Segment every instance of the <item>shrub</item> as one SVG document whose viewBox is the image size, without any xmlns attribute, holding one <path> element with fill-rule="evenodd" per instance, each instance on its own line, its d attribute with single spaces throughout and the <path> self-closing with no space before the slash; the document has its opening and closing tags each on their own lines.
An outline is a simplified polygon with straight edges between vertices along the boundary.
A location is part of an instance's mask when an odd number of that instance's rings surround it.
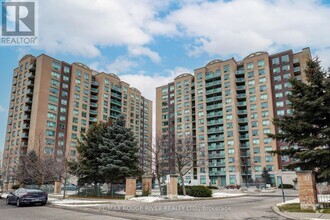
<svg viewBox="0 0 330 220">
<path fill-rule="evenodd" d="M 283 184 L 283 188 L 286 189 L 292 189 L 293 187 L 293 185 L 289 184 Z M 278 188 L 282 188 L 282 184 L 279 184 Z"/>
<path fill-rule="evenodd" d="M 20 188 L 20 185 L 13 185 L 12 188 L 14 190 L 16 190 Z"/>
<path fill-rule="evenodd" d="M 229 189 L 240 189 L 240 185 L 227 185 L 226 188 Z"/>
<path fill-rule="evenodd" d="M 218 189 L 218 187 L 214 186 L 207 186 L 207 188 L 212 189 Z"/>
<path fill-rule="evenodd" d="M 212 195 L 212 190 L 205 186 L 185 186 L 186 191 L 186 195 L 192 196 L 195 197 L 211 197 Z M 178 185 L 178 193 L 179 195 L 183 195 L 182 186 Z"/>
</svg>

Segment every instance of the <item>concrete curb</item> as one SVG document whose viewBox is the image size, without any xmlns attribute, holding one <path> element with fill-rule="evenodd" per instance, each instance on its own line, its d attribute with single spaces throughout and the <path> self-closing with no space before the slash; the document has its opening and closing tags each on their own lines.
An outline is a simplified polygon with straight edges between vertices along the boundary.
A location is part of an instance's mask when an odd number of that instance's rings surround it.
<svg viewBox="0 0 330 220">
<path fill-rule="evenodd" d="M 290 219 L 294 220 L 299 219 L 292 216 L 280 211 L 278 207 L 275 205 L 273 207 L 272 205 L 272 210 L 277 214 L 288 219 Z"/>
<path fill-rule="evenodd" d="M 204 197 L 206 198 L 200 197 L 188 199 L 175 199 L 169 200 L 171 199 L 159 200 L 152 203 L 160 203 L 173 202 L 177 202 L 192 201 L 209 200 L 218 200 L 230 198 L 235 198 L 244 197 L 247 195 L 240 195 L 242 196 L 226 197 Z"/>
<path fill-rule="evenodd" d="M 144 215 L 133 213 L 120 212 L 112 211 L 104 212 L 93 210 L 89 210 L 78 208 L 68 207 L 52 205 L 48 205 L 48 207 L 57 208 L 72 211 L 81 212 L 98 215 L 109 216 L 114 217 L 131 219 L 138 220 L 154 220 L 155 218 L 161 220 L 176 220 L 178 219 L 162 217 L 158 216 Z"/>
</svg>

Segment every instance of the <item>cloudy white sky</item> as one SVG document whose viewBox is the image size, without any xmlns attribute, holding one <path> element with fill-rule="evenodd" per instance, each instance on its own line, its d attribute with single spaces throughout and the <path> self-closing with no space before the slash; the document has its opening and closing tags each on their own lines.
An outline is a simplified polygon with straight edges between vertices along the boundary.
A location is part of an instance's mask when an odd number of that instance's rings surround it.
<svg viewBox="0 0 330 220">
<path fill-rule="evenodd" d="M 79 61 L 97 70 L 116 73 L 124 80 L 140 90 L 147 98 L 154 100 L 156 87 L 167 83 L 177 75 L 186 72 L 190 72 L 215 58 L 227 59 L 233 56 L 238 60 L 255 51 L 266 51 L 273 53 L 289 49 L 299 51 L 305 47 L 310 47 L 314 56 L 319 56 L 324 67 L 330 66 L 330 1 L 312 0 L 214 0 L 210 1 L 196 0 L 164 0 L 160 1 L 150 0 L 141 0 L 137 1 L 129 0 L 43 0 L 38 2 L 38 25 L 39 47 L 0 47 L 0 74 L 4 77 L 1 81 L 0 118 L 0 144 L 2 148 L 5 134 L 12 70 L 20 57 L 27 53 L 37 54 L 46 53 L 58 59 L 70 62 Z"/>
</svg>

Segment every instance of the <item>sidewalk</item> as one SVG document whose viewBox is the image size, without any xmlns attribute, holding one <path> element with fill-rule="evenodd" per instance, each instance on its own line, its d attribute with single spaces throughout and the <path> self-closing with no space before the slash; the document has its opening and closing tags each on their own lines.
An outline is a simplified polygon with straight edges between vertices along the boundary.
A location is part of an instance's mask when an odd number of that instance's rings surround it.
<svg viewBox="0 0 330 220">
<path fill-rule="evenodd" d="M 274 212 L 275 212 L 279 215 L 289 219 L 300 220 L 313 220 L 330 219 L 330 214 L 314 213 L 307 213 L 289 212 L 281 212 L 277 206 L 275 204 L 272 208 Z"/>
<path fill-rule="evenodd" d="M 286 201 L 285 203 L 279 203 L 275 205 L 272 207 L 273 211 L 277 213 L 277 214 L 289 219 L 296 219 L 303 220 L 307 219 L 311 220 L 324 219 L 330 219 L 330 214 L 317 213 L 299 212 L 289 212 L 285 211 L 283 212 L 277 207 L 287 204 L 294 204 L 299 203 L 299 198 L 297 198 L 295 199 Z"/>
</svg>

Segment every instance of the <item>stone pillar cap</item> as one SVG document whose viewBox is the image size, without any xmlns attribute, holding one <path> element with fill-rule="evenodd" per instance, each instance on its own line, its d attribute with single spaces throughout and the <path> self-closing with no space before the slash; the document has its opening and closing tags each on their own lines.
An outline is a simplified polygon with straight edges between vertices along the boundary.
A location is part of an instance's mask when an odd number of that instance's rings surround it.
<svg viewBox="0 0 330 220">
<path fill-rule="evenodd" d="M 296 171 L 297 174 L 312 173 L 314 172 L 311 170 L 304 170 L 302 171 Z"/>
<path fill-rule="evenodd" d="M 124 177 L 127 179 L 138 179 L 135 177 Z"/>
<path fill-rule="evenodd" d="M 170 177 L 179 177 L 179 175 L 177 174 L 170 174 Z"/>
<path fill-rule="evenodd" d="M 143 177 L 141 178 L 152 178 L 154 176 L 151 174 L 146 174 L 141 176 Z"/>
</svg>

